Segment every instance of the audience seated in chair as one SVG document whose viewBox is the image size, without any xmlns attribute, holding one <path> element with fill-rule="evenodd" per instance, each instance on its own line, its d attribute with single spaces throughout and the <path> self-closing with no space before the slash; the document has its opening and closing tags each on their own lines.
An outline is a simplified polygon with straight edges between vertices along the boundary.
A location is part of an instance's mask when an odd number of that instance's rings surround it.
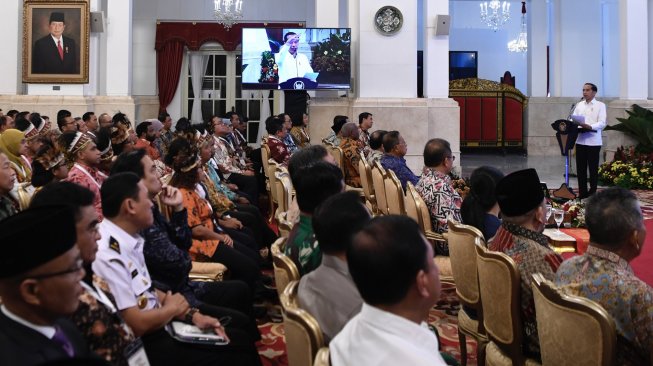
<svg viewBox="0 0 653 366">
<path fill-rule="evenodd" d="M 407 216 L 390 216 L 375 217 L 354 237 L 352 245 L 347 253 L 348 265 L 352 277 L 364 301 L 361 312 L 351 320 L 331 342 L 329 347 L 333 365 L 446 365 L 438 350 L 439 346 L 437 337 L 425 324 L 430 310 L 436 303 L 440 295 L 440 285 L 438 269 L 433 260 L 433 249 L 421 233 L 415 221 Z"/>
<path fill-rule="evenodd" d="M 387 132 L 386 130 L 376 130 L 370 134 L 369 143 L 370 148 L 370 152 L 366 158 L 369 165 L 373 166 L 374 162 L 380 160 L 383 155 L 385 151 L 383 147 L 383 138 Z"/>
<path fill-rule="evenodd" d="M 546 221 L 545 199 L 541 187 L 539 178 L 535 169 L 527 169 L 511 173 L 500 180 L 496 187 L 496 195 L 503 217 L 503 222 L 493 239 L 489 243 L 489 249 L 505 253 L 515 261 L 521 277 L 521 305 L 525 347 L 527 356 L 539 359 L 539 343 L 537 333 L 537 326 L 531 286 L 531 274 L 540 273 L 548 280 L 553 280 L 562 259 L 548 244 L 548 238 L 542 234 Z"/>
<path fill-rule="evenodd" d="M 344 192 L 328 198 L 316 210 L 313 217 L 313 228 L 322 253 L 322 263 L 317 269 L 302 277 L 299 284 L 298 297 L 300 307 L 306 310 L 316 318 L 325 337 L 326 344 L 338 333 L 351 318 L 360 312 L 363 301 L 348 271 L 346 253 L 351 245 L 352 238 L 370 218 L 368 210 L 360 201 L 359 195 L 355 192 Z"/>
<path fill-rule="evenodd" d="M 616 323 L 617 334 L 616 365 L 647 365 L 651 363 L 651 347 L 653 343 L 653 289 L 634 275 L 629 263 L 641 254 L 647 233 L 639 203 L 635 195 L 627 189 L 615 187 L 598 192 L 589 199 L 586 206 L 585 218 L 591 241 L 585 254 L 566 260 L 558 270 L 555 277 L 555 282 L 564 293 L 585 297 L 598 303 L 610 314 Z"/>
<path fill-rule="evenodd" d="M 92 266 L 94 272 L 106 280 L 116 300 L 116 308 L 137 336 L 141 337 L 148 355 L 152 363 L 161 364 L 183 364 L 218 363 L 260 365 L 260 360 L 251 335 L 241 329 L 225 327 L 217 318 L 203 314 L 199 309 L 190 307 L 182 295 L 155 291 L 152 286 L 152 281 L 142 253 L 140 249 L 144 240 L 138 233 L 153 225 L 152 205 L 147 188 L 143 180 L 133 173 L 125 172 L 112 175 L 106 180 L 101 189 L 105 219 L 100 225 L 99 231 L 102 238 L 98 242 L 99 247 L 96 260 Z M 172 320 L 183 321 L 230 339 L 229 345 L 209 347 L 191 345 L 174 340 L 163 328 Z"/>
<path fill-rule="evenodd" d="M 325 138 L 324 138 L 323 142 L 330 144 L 334 146 L 339 146 L 341 141 L 341 130 L 343 125 L 349 121 L 348 116 L 338 115 L 334 117 L 332 126 L 329 135 Z"/>
<path fill-rule="evenodd" d="M 495 188 L 500 179 L 504 177 L 504 174 L 496 168 L 488 166 L 483 166 L 474 170 L 470 177 L 470 190 L 463 201 L 460 210 L 463 223 L 474 227 L 481 231 L 486 241 L 491 239 L 495 234 L 502 222 L 499 217 L 500 209 L 496 199 Z"/>
<path fill-rule="evenodd" d="M 337 165 L 334 158 L 323 145 L 313 145 L 301 150 L 294 154 L 290 160 L 288 166 L 288 171 L 291 176 L 292 177 L 292 173 L 298 171 L 300 168 L 309 166 L 316 162 L 321 160 L 331 164 Z M 299 208 L 297 204 L 296 193 L 292 201 L 285 218 L 286 221 L 293 224 L 297 224 L 299 221 Z M 292 178 L 291 179 L 291 185 L 292 183 Z"/>
<path fill-rule="evenodd" d="M 361 148 L 361 142 L 358 138 L 359 130 L 357 126 L 353 123 L 350 122 L 343 125 L 341 132 L 342 136 L 340 145 L 339 146 L 342 151 L 342 155 L 343 161 L 341 162 L 345 178 L 345 183 L 349 186 L 357 188 L 361 188 L 361 179 L 358 172 L 358 162 L 361 158 L 359 151 Z"/>
<path fill-rule="evenodd" d="M 176 138 L 171 144 L 165 160 L 167 165 L 172 166 L 175 172 L 169 184 L 179 189 L 183 198 L 183 204 L 186 209 L 188 218 L 188 226 L 191 227 L 193 241 L 189 249 L 190 256 L 193 260 L 203 262 L 216 262 L 224 264 L 230 270 L 231 278 L 245 281 L 253 292 L 262 288 L 259 262 L 260 256 L 258 252 L 228 234 L 215 225 L 214 217 L 209 204 L 198 192 L 197 186 L 200 180 L 199 171 L 199 160 L 189 142 L 184 139 Z"/>
<path fill-rule="evenodd" d="M 416 185 L 419 179 L 410 169 L 407 165 L 404 157 L 407 152 L 407 145 L 404 139 L 398 131 L 389 131 L 383 138 L 383 146 L 386 153 L 381 157 L 380 162 L 384 169 L 394 171 L 401 183 L 405 192 L 407 182 L 410 182 Z"/>
<path fill-rule="evenodd" d="M 71 322 L 62 318 L 74 313 L 78 306 L 78 296 L 81 291 L 80 282 L 85 273 L 82 267 L 80 252 L 76 245 L 75 213 L 69 206 L 50 206 L 27 209 L 0 222 L 0 241 L 4 246 L 0 269 L 0 295 L 3 304 L 0 313 L 0 365 L 39 365 L 49 362 L 58 361 L 65 365 L 70 358 L 83 359 L 91 356 L 83 337 Z"/>
<path fill-rule="evenodd" d="M 17 213 L 19 206 L 18 202 L 12 198 L 9 194 L 12 190 L 16 181 L 16 173 L 11 167 L 10 162 L 6 154 L 0 152 L 0 221 L 1 221 Z"/>
<path fill-rule="evenodd" d="M 290 133 L 296 145 L 301 149 L 310 146 L 310 138 L 308 128 L 309 116 L 305 113 L 295 113 L 292 117 L 292 127 Z"/>
<path fill-rule="evenodd" d="M 287 133 L 284 127 L 284 122 L 276 117 L 273 116 L 268 118 L 265 123 L 268 134 L 267 144 L 270 151 L 270 158 L 275 160 L 278 164 L 287 165 L 291 155 L 290 151 L 284 140 L 286 139 Z"/>
<path fill-rule="evenodd" d="M 187 222 L 187 211 L 182 202 L 181 194 L 178 189 L 170 186 L 163 186 L 155 174 L 156 169 L 151 159 L 142 150 L 119 155 L 111 173 L 132 172 L 143 180 L 148 191 L 148 197 L 153 201 L 157 198 L 165 207 L 169 207 L 171 212 L 169 220 L 163 217 L 157 204 L 152 205 L 153 225 L 140 232 L 144 239 L 143 254 L 155 287 L 162 291 L 169 291 L 182 294 L 191 307 L 198 308 L 204 313 L 217 318 L 227 316 L 232 318 L 231 325 L 243 329 L 256 341 L 260 338 L 254 317 L 252 296 L 247 284 L 240 280 L 214 281 L 191 281 L 190 274 L 193 267 L 188 250 L 192 243 L 192 232 Z"/>
<path fill-rule="evenodd" d="M 454 220 L 459 222 L 461 221 L 460 210 L 462 199 L 452 185 L 451 179 L 449 175 L 452 171 L 455 158 L 452 154 L 450 144 L 445 140 L 437 138 L 428 141 L 425 146 L 423 154 L 424 166 L 421 177 L 415 187 L 429 209 L 432 223 L 432 230 L 437 233 L 444 233 L 448 230 L 447 221 L 450 217 Z M 448 247 L 440 245 L 436 245 L 435 250 L 438 255 L 448 255 Z"/>
<path fill-rule="evenodd" d="M 319 161 L 314 164 L 291 171 L 291 179 L 296 192 L 297 201 L 300 211 L 300 219 L 298 224 L 293 227 L 285 246 L 285 254 L 291 258 L 297 266 L 302 276 L 318 268 L 322 259 L 321 251 L 315 239 L 312 226 L 312 215 L 317 206 L 327 198 L 344 190 L 344 184 L 341 170 L 335 165 L 323 161 Z"/>
</svg>

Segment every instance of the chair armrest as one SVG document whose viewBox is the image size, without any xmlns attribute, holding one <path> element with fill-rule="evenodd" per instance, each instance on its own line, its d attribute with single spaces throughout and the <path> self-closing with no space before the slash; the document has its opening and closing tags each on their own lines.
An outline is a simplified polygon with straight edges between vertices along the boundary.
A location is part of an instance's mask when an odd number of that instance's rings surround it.
<svg viewBox="0 0 653 366">
<path fill-rule="evenodd" d="M 191 270 L 188 277 L 192 280 L 205 281 L 221 281 L 224 279 L 224 275 L 227 270 L 227 267 L 220 263 L 210 262 L 197 262 L 193 261 Z"/>
</svg>

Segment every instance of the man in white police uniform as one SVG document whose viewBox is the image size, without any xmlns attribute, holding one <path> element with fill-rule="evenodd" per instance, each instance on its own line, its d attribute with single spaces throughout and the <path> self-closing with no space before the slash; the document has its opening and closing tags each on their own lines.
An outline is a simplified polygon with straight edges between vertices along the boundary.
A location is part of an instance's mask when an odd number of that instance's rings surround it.
<svg viewBox="0 0 653 366">
<path fill-rule="evenodd" d="M 138 233 L 153 224 L 152 203 L 148 196 L 148 191 L 143 181 L 135 173 L 119 173 L 109 177 L 101 187 L 102 207 L 105 218 L 100 225 L 100 234 L 102 238 L 98 241 L 98 252 L 93 267 L 93 272 L 106 280 L 116 301 L 116 307 L 135 335 L 141 337 L 151 365 L 260 365 L 259 355 L 253 355 L 235 339 L 230 344 L 217 347 L 196 346 L 174 340 L 163 328 L 174 319 L 192 324 L 201 329 L 211 329 L 217 334 L 230 341 L 224 328 L 217 319 L 201 314 L 196 308 L 190 308 L 182 294 L 163 293 L 154 289 L 143 255 L 144 238 Z"/>
</svg>

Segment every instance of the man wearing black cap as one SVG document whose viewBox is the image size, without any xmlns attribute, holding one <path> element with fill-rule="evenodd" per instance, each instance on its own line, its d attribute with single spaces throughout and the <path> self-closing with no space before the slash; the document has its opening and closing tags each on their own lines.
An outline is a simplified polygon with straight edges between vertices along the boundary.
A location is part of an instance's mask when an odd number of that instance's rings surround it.
<svg viewBox="0 0 653 366">
<path fill-rule="evenodd" d="M 534 303 L 530 280 L 532 274 L 540 273 L 547 279 L 553 282 L 557 270 L 563 259 L 549 246 L 547 237 L 542 234 L 546 221 L 546 212 L 544 194 L 541 188 L 540 181 L 535 169 L 526 169 L 509 174 L 500 180 L 496 187 L 496 195 L 503 217 L 503 221 L 495 236 L 488 244 L 490 250 L 502 252 L 511 257 L 515 262 L 520 272 L 521 282 L 521 304 L 523 325 L 526 336 L 524 340 L 527 346 L 524 350 L 530 357 L 539 358 L 540 354 Z"/>
<path fill-rule="evenodd" d="M 0 294 L 3 304 L 0 310 L 0 365 L 37 365 L 49 361 L 71 358 L 88 357 L 89 352 L 80 334 L 71 323 L 60 318 L 71 314 L 78 308 L 78 297 L 83 289 L 79 283 L 85 274 L 79 250 L 76 245 L 76 230 L 74 214 L 70 208 L 62 206 L 46 206 L 37 208 L 31 208 L 0 222 L 0 240 L 4 245 L 4 251 L 0 259 Z"/>
<path fill-rule="evenodd" d="M 60 12 L 51 12 L 49 22 L 49 34 L 41 38 L 34 43 L 32 54 L 32 73 L 37 74 L 74 74 L 79 73 L 79 65 L 76 45 L 74 40 L 63 35 L 65 28 L 64 13 Z"/>
</svg>

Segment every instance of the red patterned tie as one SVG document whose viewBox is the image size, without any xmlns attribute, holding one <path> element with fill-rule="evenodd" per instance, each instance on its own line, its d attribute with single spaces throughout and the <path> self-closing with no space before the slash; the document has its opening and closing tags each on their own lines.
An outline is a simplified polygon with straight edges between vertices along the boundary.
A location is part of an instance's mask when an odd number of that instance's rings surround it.
<svg viewBox="0 0 653 366">
<path fill-rule="evenodd" d="M 61 45 L 61 40 L 58 40 L 57 42 L 57 46 L 60 58 L 63 61 L 64 58 L 63 49 Z"/>
</svg>

